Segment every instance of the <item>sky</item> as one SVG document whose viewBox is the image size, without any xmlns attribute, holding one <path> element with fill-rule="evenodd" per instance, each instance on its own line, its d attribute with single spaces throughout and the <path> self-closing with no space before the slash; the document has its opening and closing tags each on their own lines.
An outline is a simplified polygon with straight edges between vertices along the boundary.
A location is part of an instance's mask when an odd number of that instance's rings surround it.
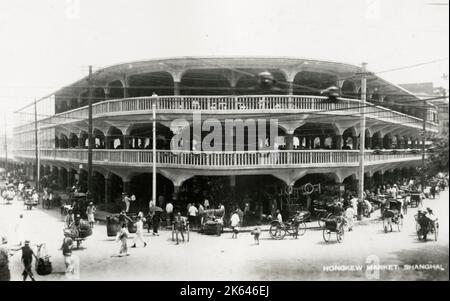
<svg viewBox="0 0 450 301">
<path fill-rule="evenodd" d="M 89 65 L 99 68 L 130 61 L 181 56 L 250 56 L 295 57 L 339 61 L 358 65 L 367 61 L 369 70 L 375 72 L 399 68 L 434 61 L 438 62 L 379 74 L 384 78 L 396 84 L 418 82 L 433 82 L 435 86 L 445 86 L 448 90 L 448 80 L 443 79 L 443 75 L 449 73 L 449 7 L 442 5 L 430 5 L 430 3 L 443 3 L 449 0 L 242 0 L 30 0 L 0 0 L 0 122 L 2 126 L 6 115 L 7 129 L 10 133 L 13 126 L 13 112 L 21 107 L 85 76 Z"/>
</svg>

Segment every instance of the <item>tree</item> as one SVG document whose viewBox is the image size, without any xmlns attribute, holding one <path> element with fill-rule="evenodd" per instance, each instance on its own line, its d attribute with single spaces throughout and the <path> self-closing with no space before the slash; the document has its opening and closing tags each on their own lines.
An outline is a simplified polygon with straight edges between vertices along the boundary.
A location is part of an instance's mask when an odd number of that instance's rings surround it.
<svg viewBox="0 0 450 301">
<path fill-rule="evenodd" d="M 435 176 L 438 172 L 449 172 L 449 131 L 447 127 L 442 134 L 431 137 L 432 145 L 431 150 L 428 154 L 426 161 L 425 172 L 426 177 L 431 177 Z"/>
</svg>

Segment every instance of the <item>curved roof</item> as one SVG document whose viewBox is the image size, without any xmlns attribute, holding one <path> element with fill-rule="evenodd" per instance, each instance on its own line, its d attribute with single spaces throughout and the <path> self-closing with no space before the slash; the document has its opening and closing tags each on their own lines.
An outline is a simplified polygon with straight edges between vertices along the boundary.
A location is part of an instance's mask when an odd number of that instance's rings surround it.
<svg viewBox="0 0 450 301">
<path fill-rule="evenodd" d="M 167 72 L 171 74 L 175 81 L 180 81 L 183 73 L 190 69 L 225 69 L 231 72 L 242 72 L 242 70 L 251 69 L 261 70 L 274 69 L 280 70 L 285 76 L 287 81 L 292 81 L 297 73 L 303 71 L 307 71 L 325 73 L 336 75 L 339 79 L 351 79 L 358 82 L 360 75 L 361 67 L 347 63 L 303 58 L 281 57 L 177 57 L 175 58 L 166 58 L 129 62 L 112 65 L 95 71 L 93 75 L 97 84 L 101 85 L 105 85 L 109 82 L 126 78 L 133 75 L 155 72 Z M 399 86 L 389 82 L 375 75 L 373 75 L 368 82 L 368 87 L 378 87 L 381 92 L 412 97 L 417 98 L 414 94 Z M 88 76 L 87 76 L 49 95 L 59 95 L 72 94 L 74 89 L 85 88 L 88 84 Z"/>
</svg>

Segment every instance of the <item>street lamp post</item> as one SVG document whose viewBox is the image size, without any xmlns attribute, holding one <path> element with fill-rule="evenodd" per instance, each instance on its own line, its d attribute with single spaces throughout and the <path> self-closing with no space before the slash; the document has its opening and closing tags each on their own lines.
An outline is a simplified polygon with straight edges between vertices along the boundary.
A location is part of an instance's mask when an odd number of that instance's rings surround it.
<svg viewBox="0 0 450 301">
<path fill-rule="evenodd" d="M 367 63 L 362 63 L 362 69 L 361 92 L 361 108 L 360 113 L 361 111 L 360 120 L 360 145 L 359 168 L 359 197 L 360 201 L 364 201 L 364 159 L 365 153 L 364 155 L 365 149 L 365 132 L 366 122 L 365 117 L 366 95 L 366 85 L 367 81 L 366 77 L 367 67 Z"/>
<path fill-rule="evenodd" d="M 152 117 L 153 121 L 152 130 L 152 138 L 153 142 L 152 149 L 152 159 L 153 163 L 152 170 L 152 198 L 155 205 L 156 203 L 156 105 L 157 95 L 153 92 L 152 99 L 153 97 L 152 112 Z"/>
</svg>

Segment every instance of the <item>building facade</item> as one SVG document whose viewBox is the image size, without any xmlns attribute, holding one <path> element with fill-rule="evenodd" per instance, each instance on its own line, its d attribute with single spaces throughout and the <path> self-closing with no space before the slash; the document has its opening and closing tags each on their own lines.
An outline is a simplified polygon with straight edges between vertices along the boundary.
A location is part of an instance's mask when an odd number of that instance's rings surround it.
<svg viewBox="0 0 450 301">
<path fill-rule="evenodd" d="M 421 135 L 424 113 L 432 114 L 415 105 L 420 99 L 404 89 L 373 75 L 368 77 L 367 106 L 361 106 L 361 67 L 342 63 L 292 58 L 174 58 L 122 64 L 108 67 L 59 90 L 37 103 L 36 124 L 33 104 L 16 112 L 17 125 L 14 129 L 14 157 L 31 178 L 36 169 L 35 128 L 37 124 L 40 170 L 41 176 L 52 176 L 60 187 L 71 186 L 76 178 L 82 185 L 86 181 L 88 133 L 88 102 L 90 96 L 93 103 L 93 138 L 95 145 L 93 152 L 94 190 L 98 202 L 113 202 L 123 191 L 135 193 L 139 201 L 147 203 L 151 195 L 153 108 L 156 112 L 156 139 L 157 195 L 166 198 L 174 197 L 181 204 L 200 201 L 205 198 L 215 201 L 246 198 L 270 199 L 275 192 L 290 186 L 297 187 L 305 182 L 350 183 L 358 180 L 359 150 L 359 136 L 365 134 L 365 182 L 370 185 L 389 175 L 410 175 L 421 162 Z M 251 146 L 249 126 L 244 127 L 244 133 L 227 139 L 225 134 L 215 152 L 192 148 L 196 141 L 192 137 L 187 149 L 175 152 L 171 147 L 172 137 L 184 131 L 192 132 L 194 114 L 201 114 L 202 120 L 213 119 L 224 127 L 227 119 L 248 121 L 273 119 L 277 121 L 277 139 L 256 142 L 256 147 Z M 331 86 L 337 86 L 341 96 L 334 102 L 321 93 Z M 426 131 L 437 132 L 438 128 L 435 122 L 427 121 Z M 365 133 L 360 133 L 361 113 L 366 117 Z M 198 138 L 202 141 L 211 131 L 203 130 Z M 233 143 L 232 149 L 225 147 L 226 141 Z M 265 130 L 257 127 L 258 133 Z"/>
</svg>

